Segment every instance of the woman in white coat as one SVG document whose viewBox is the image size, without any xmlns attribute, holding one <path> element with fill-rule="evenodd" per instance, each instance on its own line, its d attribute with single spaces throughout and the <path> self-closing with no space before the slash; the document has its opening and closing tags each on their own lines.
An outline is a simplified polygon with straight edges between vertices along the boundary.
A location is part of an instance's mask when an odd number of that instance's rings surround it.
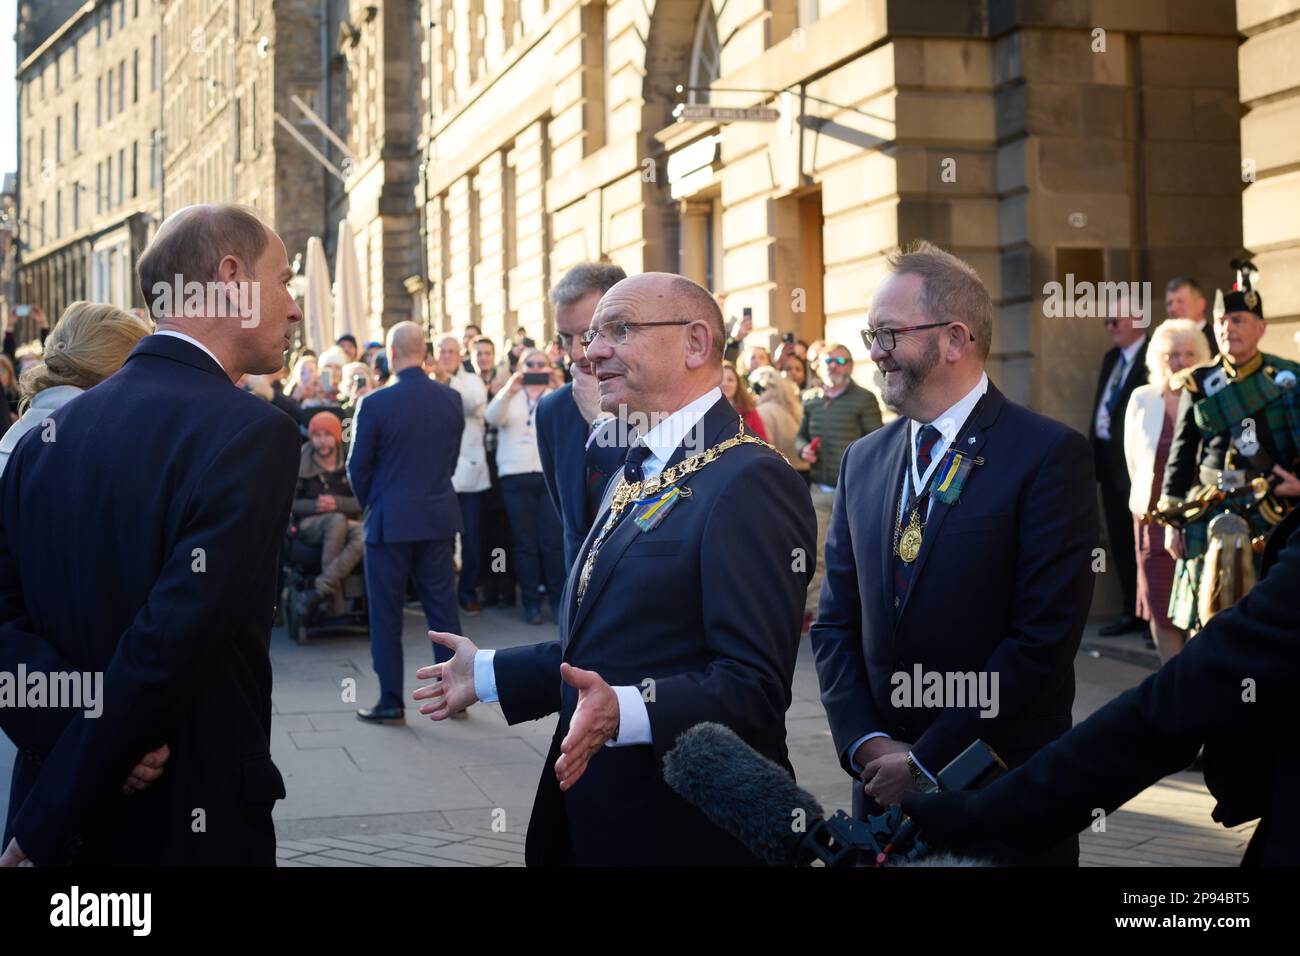
<svg viewBox="0 0 1300 956">
<path fill-rule="evenodd" d="M 1168 612 L 1174 572 L 1174 559 L 1164 548 L 1163 527 L 1146 518 L 1160 497 L 1169 449 L 1173 437 L 1180 394 L 1170 387 L 1171 377 L 1181 369 L 1206 363 L 1211 358 L 1204 335 L 1191 320 L 1169 319 L 1156 328 L 1147 349 L 1148 383 L 1134 390 L 1127 406 L 1124 435 L 1125 457 L 1131 481 L 1129 507 L 1134 516 L 1134 531 L 1137 562 L 1137 616 L 1147 619 L 1162 663 L 1181 651 L 1188 635 L 1171 622 Z"/>
<path fill-rule="evenodd" d="M 480 377 L 463 367 L 459 339 L 448 334 L 436 343 L 436 379 L 454 389 L 462 399 L 465 421 L 456 467 L 451 480 L 457 494 L 462 516 L 463 529 L 460 535 L 460 571 L 458 585 L 458 602 L 463 613 L 471 617 L 482 612 L 477 592 L 480 558 L 480 531 L 483 493 L 489 489 L 491 484 L 485 444 L 485 428 L 484 415 L 488 398 L 486 385 Z"/>
<path fill-rule="evenodd" d="M 542 625 L 539 590 L 542 585 L 557 621 L 561 595 L 564 586 L 563 531 L 559 516 L 546 491 L 538 449 L 535 422 L 536 408 L 544 394 L 563 383 L 559 374 L 543 351 L 531 348 L 520 355 L 518 369 L 488 405 L 485 415 L 487 423 L 498 429 L 496 461 L 502 495 L 510 521 L 514 567 L 521 593 L 526 623 Z"/>
<path fill-rule="evenodd" d="M 120 369 L 138 342 L 153 331 L 148 324 L 129 313 L 110 305 L 78 301 L 69 305 L 44 342 L 43 360 L 23 373 L 19 379 L 20 417 L 0 439 L 0 474 L 4 470 L 19 440 L 30 430 L 39 428 L 50 436 L 43 440 L 53 440 L 55 423 L 49 418 L 53 412 Z"/>
</svg>

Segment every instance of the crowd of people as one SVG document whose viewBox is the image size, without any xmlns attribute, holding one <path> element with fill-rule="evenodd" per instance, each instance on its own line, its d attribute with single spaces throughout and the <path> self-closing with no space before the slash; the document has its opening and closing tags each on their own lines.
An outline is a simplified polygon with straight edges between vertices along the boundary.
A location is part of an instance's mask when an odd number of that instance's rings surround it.
<svg viewBox="0 0 1300 956">
<path fill-rule="evenodd" d="M 102 714 L 0 712 L 18 752 L 1 863 L 273 863 L 271 807 L 286 791 L 269 753 L 271 674 L 267 638 L 287 527 L 321 550 L 321 567 L 298 610 L 307 617 L 340 600 L 340 583 L 363 563 L 378 700 L 356 716 L 370 723 L 404 722 L 403 608 L 412 595 L 424 611 L 435 663 L 418 669 L 420 712 L 438 720 L 463 716 L 475 702 L 498 702 L 509 724 L 559 714 L 527 832 L 530 864 L 754 864 L 754 853 L 667 789 L 661 758 L 687 728 L 719 722 L 792 775 L 784 730 L 801 633 L 808 632 L 832 742 L 862 820 L 899 805 L 953 844 L 998 862 L 1073 865 L 1092 808 L 1112 809 L 1206 747 L 1207 781 L 1228 821 L 1265 816 L 1248 855 L 1263 862 L 1295 861 L 1298 833 L 1277 813 L 1293 762 L 1261 750 L 1259 728 L 1277 706 L 1240 695 L 1239 671 L 1258 683 L 1261 701 L 1285 701 L 1293 684 L 1297 545 L 1280 552 L 1300 511 L 1270 535 L 1300 492 L 1300 365 L 1262 352 L 1263 300 L 1241 276 L 1210 324 L 1191 280 L 1171 282 L 1167 319 L 1148 337 L 1135 303 L 1120 300 L 1103 321 L 1114 342 L 1100 373 L 1090 438 L 1007 399 L 987 374 L 995 304 L 971 265 L 926 242 L 892 255 L 861 334 L 882 383 L 879 397 L 855 381 L 853 353 L 836 341 L 747 347 L 749 315 L 728 324 L 718 298 L 685 277 L 583 262 L 550 289 L 558 335 L 541 349 L 520 328 L 502 351 L 477 328 L 431 340 L 409 320 L 363 348 L 353 337 L 284 359 L 300 317 L 283 242 L 247 208 L 188 206 L 165 221 L 139 262 L 141 290 L 176 274 L 264 285 L 258 322 L 177 311 L 153 322 L 109 306 L 74 303 L 46 334 L 38 361 L 18 374 L 17 417 L 0 447 L 0 670 L 101 668 L 109 702 Z M 1074 661 L 1094 597 L 1099 520 L 1095 475 L 1114 565 L 1133 580 L 1121 629 L 1148 616 L 1166 667 L 1073 731 Z M 559 639 L 483 651 L 460 632 L 460 615 L 518 601 L 531 625 L 549 604 Z M 933 794 L 941 770 L 981 740 L 1013 771 L 978 795 Z M 898 689 L 913 673 L 988 677 L 994 694 L 933 701 Z M 195 794 L 202 794 L 215 839 L 189 827 Z M 1233 780 L 1226 789 L 1209 773 L 1211 751 Z M 1223 562 L 1236 574 L 1231 588 L 1209 573 Z"/>
</svg>

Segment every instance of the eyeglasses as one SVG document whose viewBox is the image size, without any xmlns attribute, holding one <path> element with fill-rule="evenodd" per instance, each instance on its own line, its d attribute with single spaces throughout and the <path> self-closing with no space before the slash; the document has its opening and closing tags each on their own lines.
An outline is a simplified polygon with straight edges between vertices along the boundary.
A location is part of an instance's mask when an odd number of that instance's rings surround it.
<svg viewBox="0 0 1300 956">
<path fill-rule="evenodd" d="M 610 344 L 616 347 L 625 345 L 630 337 L 631 329 L 636 328 L 690 325 L 692 320 L 666 320 L 649 322 L 618 322 L 606 324 L 597 329 L 590 329 L 582 333 L 578 339 L 585 349 L 590 349 L 598 337 L 602 337 Z"/>
<path fill-rule="evenodd" d="M 933 323 L 907 327 L 891 327 L 869 328 L 863 329 L 861 333 L 864 342 L 869 349 L 878 342 L 882 351 L 891 352 L 896 346 L 896 336 L 900 334 L 929 329 L 938 328 L 960 323 L 950 321 Z M 968 331 L 970 341 L 975 342 L 974 334 Z"/>
<path fill-rule="evenodd" d="M 842 366 L 849 363 L 851 359 L 841 356 L 828 356 L 823 359 L 825 365 L 830 366 L 837 365 Z"/>
</svg>

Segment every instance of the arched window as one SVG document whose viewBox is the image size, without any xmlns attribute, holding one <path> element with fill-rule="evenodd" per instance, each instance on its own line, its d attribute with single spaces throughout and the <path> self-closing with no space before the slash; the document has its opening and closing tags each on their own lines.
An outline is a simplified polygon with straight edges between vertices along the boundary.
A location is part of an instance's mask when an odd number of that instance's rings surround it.
<svg viewBox="0 0 1300 956">
<path fill-rule="evenodd" d="M 709 92 L 701 87 L 707 87 L 721 76 L 720 49 L 716 14 L 714 10 L 713 0 L 703 0 L 696 24 L 692 49 L 689 79 L 690 88 L 687 103 L 709 103 Z"/>
</svg>

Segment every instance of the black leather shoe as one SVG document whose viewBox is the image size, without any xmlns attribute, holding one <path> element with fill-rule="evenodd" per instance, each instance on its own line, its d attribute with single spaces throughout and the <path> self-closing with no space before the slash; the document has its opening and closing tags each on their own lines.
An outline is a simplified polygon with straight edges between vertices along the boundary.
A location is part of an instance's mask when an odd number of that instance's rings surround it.
<svg viewBox="0 0 1300 956">
<path fill-rule="evenodd" d="M 357 710 L 356 714 L 358 719 L 368 723 L 391 724 L 405 724 L 404 708 L 397 706 L 377 706 L 370 708 L 362 708 Z"/>
<path fill-rule="evenodd" d="M 1146 622 L 1132 615 L 1124 615 L 1116 621 L 1100 628 L 1098 632 L 1099 636 L 1111 637 L 1134 633 L 1147 633 L 1149 629 Z"/>
</svg>

